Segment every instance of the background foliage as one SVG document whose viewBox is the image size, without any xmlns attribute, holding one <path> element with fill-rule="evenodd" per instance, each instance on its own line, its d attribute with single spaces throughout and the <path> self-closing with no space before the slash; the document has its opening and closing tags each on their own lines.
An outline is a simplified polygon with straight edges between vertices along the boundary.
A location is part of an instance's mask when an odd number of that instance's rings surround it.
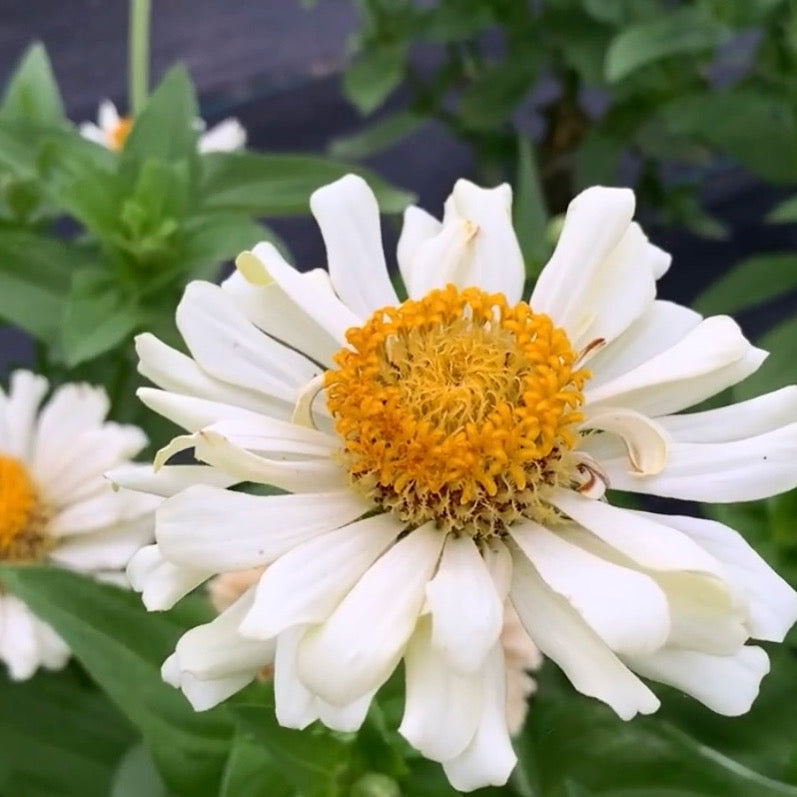
<svg viewBox="0 0 797 797">
<path fill-rule="evenodd" d="M 796 92 L 797 3 L 787 0 L 666 2 L 662 0 L 438 0 L 358 0 L 362 20 L 342 88 L 369 121 L 356 135 L 334 142 L 330 158 L 245 152 L 200 155 L 196 148 L 197 101 L 190 79 L 180 66 L 168 73 L 144 106 L 121 154 L 84 142 L 67 118 L 46 52 L 36 44 L 24 55 L 0 106 L 0 320 L 26 330 L 37 342 L 37 369 L 58 381 L 84 379 L 109 387 L 115 419 L 137 421 L 159 442 L 165 433 L 135 402 L 131 337 L 142 328 L 176 343 L 172 318 L 183 287 L 191 278 L 215 278 L 223 262 L 262 238 L 275 238 L 261 218 L 307 214 L 310 191 L 354 168 L 339 158 L 363 158 L 404 138 L 432 119 L 471 147 L 477 180 L 512 179 L 515 221 L 532 281 L 556 241 L 557 218 L 572 195 L 588 183 L 621 181 L 635 185 L 644 211 L 655 220 L 680 223 L 707 236 L 724 235 L 723 226 L 700 205 L 699 180 L 731 161 L 773 185 L 797 184 Z M 0 793 L 13 797 L 86 796 L 377 797 L 453 795 L 438 766 L 422 759 L 398 736 L 403 686 L 400 672 L 385 686 L 359 734 L 340 734 L 316 726 L 301 734 L 276 725 L 270 685 L 257 683 L 213 711 L 198 713 L 160 677 L 160 666 L 183 631 L 212 615 L 203 595 L 188 596 L 172 612 L 146 614 L 137 595 L 57 569 L 0 566 L 0 582 L 56 628 L 76 654 L 68 669 L 20 684 L 0 678 Z M 693 797 L 697 795 L 797 795 L 797 635 L 771 647 L 772 670 L 752 711 L 743 718 L 723 719 L 673 690 L 664 690 L 660 713 L 624 724 L 604 707 L 574 692 L 551 663 L 543 666 L 525 729 L 516 741 L 520 763 L 508 786 L 476 793 L 525 797 Z M 797 381 L 797 253 L 763 253 L 737 264 L 695 301 L 700 313 L 768 313 L 769 328 L 758 343 L 774 353 L 760 371 L 732 391 L 736 400 Z M 797 492 L 753 504 L 701 507 L 700 512 L 737 528 L 791 582 L 797 585 Z M 412 197 L 357 166 L 374 188 L 386 213 L 400 212 Z M 797 223 L 797 196 L 773 208 L 771 224 Z"/>
</svg>

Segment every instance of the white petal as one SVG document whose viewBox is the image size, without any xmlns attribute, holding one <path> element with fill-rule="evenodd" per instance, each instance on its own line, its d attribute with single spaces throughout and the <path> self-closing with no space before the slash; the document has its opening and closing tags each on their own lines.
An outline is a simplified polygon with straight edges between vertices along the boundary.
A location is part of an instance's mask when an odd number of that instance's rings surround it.
<svg viewBox="0 0 797 797">
<path fill-rule="evenodd" d="M 51 670 L 60 670 L 65 666 L 71 654 L 70 650 L 64 641 L 51 626 L 34 616 L 33 623 L 38 644 L 39 656 L 42 666 Z"/>
<path fill-rule="evenodd" d="M 466 180 L 458 180 L 451 195 L 446 202 L 443 222 L 436 234 L 415 245 L 412 256 L 403 268 L 409 293 L 413 297 L 421 296 L 434 288 L 441 288 L 450 282 L 461 288 L 475 286 L 489 292 L 503 293 L 511 304 L 521 299 L 524 276 L 524 264 L 511 219 L 512 192 L 507 183 L 492 189 L 483 189 Z"/>
<path fill-rule="evenodd" d="M 589 358 L 589 368 L 592 374 L 589 385 L 593 389 L 635 368 L 679 342 L 701 322 L 702 318 L 697 312 L 677 304 L 661 300 L 653 302 L 645 314 L 636 321 L 623 333 L 604 347 L 597 349 Z"/>
<path fill-rule="evenodd" d="M 173 562 L 192 568 L 226 572 L 267 565 L 297 545 L 313 537 L 351 522 L 368 510 L 363 499 L 349 489 L 335 492 L 297 495 L 256 496 L 200 485 L 196 485 L 163 502 L 156 514 L 156 536 L 163 555 Z"/>
<path fill-rule="evenodd" d="M 749 635 L 744 622 L 745 614 L 742 607 L 733 606 L 727 591 L 717 588 L 716 581 L 690 573 L 668 573 L 659 575 L 657 580 L 666 592 L 671 618 L 671 631 L 667 646 L 724 656 L 735 655 L 747 640 Z"/>
<path fill-rule="evenodd" d="M 288 297 L 334 339 L 342 346 L 346 343 L 346 332 L 349 328 L 361 326 L 365 316 L 359 316 L 349 308 L 336 296 L 328 279 L 312 278 L 300 273 L 286 262 L 272 243 L 264 242 L 256 245 L 252 252 L 242 253 L 236 260 L 237 269 L 253 284 L 267 284 L 273 280 Z"/>
<path fill-rule="evenodd" d="M 472 673 L 482 666 L 485 658 L 498 639 L 503 623 L 503 601 L 497 591 L 490 574 L 472 537 L 464 534 L 459 537 L 448 535 L 437 572 L 426 588 L 426 598 L 432 621 L 432 643 L 435 649 L 444 656 L 449 665 L 463 672 Z"/>
<path fill-rule="evenodd" d="M 302 730 L 319 718 L 315 698 L 298 678 L 296 662 L 298 643 L 306 632 L 306 626 L 299 626 L 287 630 L 276 638 L 276 655 L 274 669 L 274 689 L 276 718 L 281 726 Z"/>
<path fill-rule="evenodd" d="M 109 402 L 104 389 L 92 387 L 88 385 L 71 383 L 58 387 L 40 413 L 33 448 L 33 456 L 30 463 L 33 470 L 42 475 L 43 481 L 47 480 L 46 475 L 53 469 L 58 468 L 62 456 L 68 456 L 72 449 L 75 438 L 85 432 L 95 430 L 101 426 L 109 410 Z"/>
<path fill-rule="evenodd" d="M 702 412 L 660 417 L 656 421 L 672 435 L 673 439 L 678 442 L 701 443 L 728 442 L 757 436 L 797 422 L 797 386 L 789 386 L 781 389 L 740 403 Z"/>
<path fill-rule="evenodd" d="M 374 690 L 344 706 L 338 707 L 315 698 L 315 706 L 322 723 L 334 730 L 351 733 L 358 731 L 364 722 L 369 709 L 377 690 Z"/>
<path fill-rule="evenodd" d="M 254 597 L 254 588 L 250 588 L 234 603 L 210 622 L 190 629 L 178 640 L 175 652 L 181 670 L 203 680 L 223 678 L 237 674 L 249 673 L 252 679 L 262 667 L 273 664 L 276 645 L 272 642 L 254 641 L 242 636 L 238 631 L 239 624 L 251 607 Z"/>
<path fill-rule="evenodd" d="M 147 407 L 188 431 L 194 432 L 218 422 L 232 418 L 240 418 L 255 423 L 260 417 L 274 418 L 287 422 L 292 410 L 292 403 L 274 399 L 267 403 L 259 402 L 261 411 L 253 411 L 234 404 L 225 403 L 175 392 L 144 387 L 137 390 L 137 396 Z"/>
<path fill-rule="evenodd" d="M 397 259 L 401 275 L 407 289 L 414 299 L 418 294 L 410 293 L 409 288 L 413 281 L 412 267 L 415 255 L 421 244 L 435 236 L 440 230 L 442 226 L 438 220 L 424 210 L 416 206 L 409 206 L 404 211 L 402 228 L 397 247 Z"/>
<path fill-rule="evenodd" d="M 84 138 L 95 143 L 107 148 L 109 147 L 108 135 L 98 126 L 94 123 L 90 122 L 82 122 L 78 127 L 80 135 Z"/>
<path fill-rule="evenodd" d="M 661 259 L 662 251 L 651 245 L 637 223 L 631 223 L 616 246 L 591 274 L 584 275 L 572 288 L 572 295 L 563 316 L 556 316 L 556 325 L 564 328 L 576 350 L 581 350 L 594 340 L 612 341 L 646 313 L 653 303 L 656 292 L 654 272 L 656 263 Z"/>
<path fill-rule="evenodd" d="M 669 436 L 663 427 L 643 414 L 634 411 L 616 407 L 600 406 L 596 408 L 586 406 L 582 428 L 608 432 L 618 436 L 625 445 L 627 455 L 633 472 L 640 475 L 659 474 L 665 467 L 667 460 Z"/>
<path fill-rule="evenodd" d="M 127 567 L 127 576 L 131 586 L 134 590 L 142 593 L 142 601 L 149 612 L 169 609 L 178 601 L 213 575 L 215 570 L 202 570 L 178 566 L 164 558 L 158 544 L 143 546 L 130 560 Z"/>
<path fill-rule="evenodd" d="M 176 312 L 176 323 L 192 355 L 201 368 L 212 376 L 225 382 L 286 401 L 294 401 L 295 391 L 319 373 L 319 368 L 308 359 L 264 334 L 251 324 L 232 298 L 218 286 L 198 281 L 187 286 Z"/>
<path fill-rule="evenodd" d="M 451 195 L 446 202 L 443 225 L 465 222 L 474 228 L 468 239 L 463 259 L 458 263 L 453 280 L 458 287 L 476 286 L 488 292 L 502 293 L 511 305 L 521 299 L 525 273 L 524 262 L 512 223 L 512 188 L 506 183 L 491 189 L 485 189 L 461 178 L 456 183 Z"/>
<path fill-rule="evenodd" d="M 499 597 L 504 605 L 511 585 L 512 565 L 512 557 L 505 545 L 499 541 L 492 541 L 485 544 L 482 550 L 482 555 Z"/>
<path fill-rule="evenodd" d="M 751 636 L 757 639 L 780 642 L 797 619 L 797 592 L 761 558 L 738 532 L 716 521 L 682 516 L 665 516 L 666 523 L 688 535 L 722 563 L 728 572 L 730 580 L 746 594 L 749 608 L 749 627 Z M 661 516 L 644 514 L 655 519 Z"/>
<path fill-rule="evenodd" d="M 694 697 L 714 711 L 725 716 L 738 716 L 747 712 L 758 694 L 761 680 L 769 670 L 769 661 L 766 653 L 760 647 L 743 647 L 735 656 L 716 656 L 687 650 L 665 649 L 645 657 L 634 657 L 627 660 L 630 666 L 644 676 L 673 686 Z"/>
<path fill-rule="evenodd" d="M 566 317 L 568 309 L 579 286 L 591 284 L 595 275 L 599 274 L 605 260 L 615 248 L 628 229 L 634 212 L 635 198 L 630 189 L 595 186 L 582 192 L 570 202 L 564 224 L 554 253 L 540 274 L 529 302 L 535 312 L 548 314 L 559 326 Z"/>
<path fill-rule="evenodd" d="M 389 676 L 400 659 L 405 645 L 411 635 L 423 603 L 426 584 L 434 571 L 445 537 L 429 523 L 413 531 L 393 546 L 366 572 L 323 625 L 310 631 L 300 644 L 298 661 L 300 677 L 307 687 L 323 700 L 336 705 L 344 705 L 379 687 Z"/>
<path fill-rule="evenodd" d="M 319 325 L 314 318 L 292 300 L 279 285 L 269 277 L 267 284 L 253 284 L 238 269 L 222 283 L 222 289 L 231 295 L 250 321 L 266 333 L 328 367 L 332 365 L 332 357 L 341 347 L 340 342 Z M 333 294 L 328 274 L 319 268 L 309 272 L 297 275 L 299 280 L 308 285 L 315 285 Z"/>
<path fill-rule="evenodd" d="M 200 679 L 188 673 L 180 672 L 175 653 L 164 662 L 161 672 L 164 681 L 180 689 L 191 704 L 195 711 L 203 711 L 211 709 L 245 687 L 252 680 L 252 676 L 249 672 L 235 674 L 215 679 Z"/>
<path fill-rule="evenodd" d="M 50 456 L 45 460 L 43 455 L 37 456 L 35 465 L 31 469 L 34 478 L 38 484 L 43 501 L 54 507 L 71 504 L 97 493 L 97 488 L 101 483 L 98 479 L 110 468 L 128 461 L 142 450 L 148 441 L 145 435 L 138 427 L 106 423 L 101 426 L 78 433 L 70 442 L 70 446 L 61 450 L 54 446 L 50 452 Z"/>
<path fill-rule="evenodd" d="M 774 495 L 794 488 L 797 482 L 794 453 L 797 448 L 797 422 L 788 426 L 750 438 L 723 443 L 674 443 L 669 446 L 667 467 L 659 474 L 651 476 L 631 475 L 617 458 L 600 460 L 607 475 L 613 488 L 687 500 L 710 502 L 732 502 L 756 500 Z"/>
<path fill-rule="evenodd" d="M 585 396 L 587 404 L 604 404 L 629 408 L 650 415 L 664 415 L 691 406 L 742 380 L 756 370 L 766 357 L 765 353 L 752 347 L 733 320 L 725 316 L 714 316 L 703 321 L 676 344 L 619 377 L 596 387 L 587 385 Z"/>
<path fill-rule="evenodd" d="M 481 719 L 473 740 L 459 756 L 443 763 L 444 770 L 452 786 L 461 791 L 470 791 L 485 786 L 504 786 L 517 762 L 507 727 L 506 716 L 506 666 L 500 646 L 496 646 L 487 660 L 483 674 L 484 682 L 484 704 Z"/>
<path fill-rule="evenodd" d="M 235 483 L 234 478 L 216 469 L 202 465 L 183 465 L 163 466 L 156 472 L 150 464 L 131 464 L 118 467 L 106 472 L 105 477 L 114 486 L 164 497 L 169 497 L 194 484 L 205 484 L 220 487 L 228 487 Z"/>
<path fill-rule="evenodd" d="M 437 761 L 445 761 L 461 754 L 474 737 L 482 714 L 483 702 L 483 676 L 481 669 L 465 674 L 452 669 L 441 651 L 433 645 L 430 620 L 424 617 L 419 623 L 408 645 L 405 655 L 406 698 L 404 712 L 399 731 L 407 741 L 427 758 Z"/>
<path fill-rule="evenodd" d="M 200 136 L 198 143 L 198 149 L 200 153 L 217 152 L 230 152 L 241 149 L 246 145 L 247 133 L 242 124 L 235 118 L 228 118 L 213 126 Z"/>
<path fill-rule="evenodd" d="M 151 543 L 154 537 L 154 517 L 149 514 L 141 518 L 123 522 L 98 532 L 67 537 L 49 554 L 48 559 L 64 567 L 81 572 L 124 569 L 132 556 L 143 546 Z"/>
<path fill-rule="evenodd" d="M 604 560 L 596 556 L 532 521 L 524 521 L 510 527 L 510 534 L 549 587 L 566 600 L 613 651 L 620 653 L 649 653 L 664 645 L 670 633 L 670 622 L 667 600 L 663 591 L 649 576 Z"/>
<path fill-rule="evenodd" d="M 4 398 L 0 392 L 0 415 L 4 415 L 7 428 L 7 439 L 2 440 L 2 451 L 24 461 L 29 461 L 35 430 L 36 418 L 40 403 L 48 389 L 48 381 L 43 377 L 35 375 L 28 371 L 18 370 L 11 375 L 8 398 Z"/>
<path fill-rule="evenodd" d="M 13 595 L 0 595 L 0 659 L 7 665 L 9 677 L 15 681 L 25 680 L 31 677 L 41 663 L 36 627 L 37 619 L 24 603 Z"/>
<path fill-rule="evenodd" d="M 279 417 L 288 417 L 291 404 L 272 396 L 267 396 L 245 388 L 228 384 L 212 377 L 200 368 L 191 358 L 168 346 L 149 333 L 136 336 L 136 350 L 140 359 L 138 369 L 141 374 L 160 387 L 181 395 L 211 402 L 220 402 L 219 406 L 242 408 Z"/>
<path fill-rule="evenodd" d="M 123 490 L 115 490 L 106 481 L 103 490 L 89 498 L 70 505 L 53 516 L 48 525 L 48 532 L 55 537 L 65 537 L 93 533 L 107 528 L 119 523 L 151 514 L 161 501 L 155 496 Z"/>
<path fill-rule="evenodd" d="M 195 458 L 228 473 L 238 482 L 248 481 L 265 484 L 296 493 L 340 490 L 346 486 L 345 471 L 330 457 L 304 459 L 297 457 L 285 460 L 280 453 L 263 456 L 245 450 L 238 445 L 235 437 L 227 437 L 214 431 L 214 427 L 208 427 L 192 435 L 176 437 L 163 449 L 158 452 L 155 459 L 155 467 L 159 467 L 173 455 L 186 449 L 193 448 Z M 298 430 L 306 427 L 292 425 Z"/>
<path fill-rule="evenodd" d="M 116 107 L 112 101 L 105 99 L 99 103 L 97 119 L 99 126 L 102 130 L 108 132 L 117 126 L 120 121 L 120 116 Z"/>
<path fill-rule="evenodd" d="M 685 534 L 660 522 L 656 522 L 631 511 L 585 498 L 569 490 L 557 489 L 551 495 L 551 502 L 585 528 L 638 564 L 653 571 L 693 571 L 724 578 L 725 572 L 719 562 Z"/>
<path fill-rule="evenodd" d="M 240 626 L 241 633 L 256 639 L 268 639 L 292 626 L 319 623 L 326 619 L 366 570 L 396 538 L 403 528 L 400 522 L 390 514 L 379 514 L 316 537 L 294 548 L 271 564 L 259 581 L 254 605 Z"/>
<path fill-rule="evenodd" d="M 637 678 L 633 675 L 565 600 L 547 587 L 522 552 L 516 550 L 513 554 L 513 582 L 510 598 L 525 629 L 542 653 L 558 664 L 576 689 L 586 695 L 595 697 L 606 703 L 623 719 L 629 720 L 638 713 L 649 714 L 658 710 L 659 702 L 653 693 Z"/>
<path fill-rule="evenodd" d="M 389 279 L 382 245 L 378 204 L 372 191 L 361 177 L 350 174 L 315 191 L 310 197 L 310 206 L 322 233 L 326 247 L 329 272 L 336 293 L 351 310 L 362 318 L 366 318 L 379 308 L 398 305 L 398 299 Z"/>
</svg>

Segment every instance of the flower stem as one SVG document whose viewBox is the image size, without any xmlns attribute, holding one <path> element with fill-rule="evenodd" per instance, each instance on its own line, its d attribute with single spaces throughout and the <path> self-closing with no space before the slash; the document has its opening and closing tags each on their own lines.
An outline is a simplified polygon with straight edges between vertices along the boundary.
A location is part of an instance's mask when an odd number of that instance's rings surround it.
<svg viewBox="0 0 797 797">
<path fill-rule="evenodd" d="M 146 102 L 148 90 L 150 13 L 151 0 L 130 0 L 129 9 L 128 56 L 128 97 L 130 114 L 134 117 L 140 112 Z"/>
</svg>

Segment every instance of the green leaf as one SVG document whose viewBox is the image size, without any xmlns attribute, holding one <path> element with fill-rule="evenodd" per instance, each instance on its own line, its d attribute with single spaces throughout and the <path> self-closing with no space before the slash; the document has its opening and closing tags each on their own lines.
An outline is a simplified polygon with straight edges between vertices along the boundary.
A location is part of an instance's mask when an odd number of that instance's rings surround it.
<svg viewBox="0 0 797 797">
<path fill-rule="evenodd" d="M 414 195 L 391 186 L 372 172 L 327 158 L 305 155 L 267 155 L 248 152 L 244 153 L 212 153 L 202 158 L 202 180 L 200 188 L 204 209 L 239 211 L 265 216 L 287 216 L 308 214 L 310 195 L 313 191 L 349 173 L 355 173 L 364 177 L 376 195 L 383 213 L 399 213 L 414 199 Z"/>
<path fill-rule="evenodd" d="M 198 132 L 195 126 L 198 113 L 198 108 L 193 85 L 185 68 L 178 65 L 170 70 L 148 100 L 146 105 L 136 119 L 124 147 L 123 156 L 126 160 L 132 156 L 143 158 L 149 157 L 167 161 L 190 159 L 196 156 Z"/>
<path fill-rule="evenodd" d="M 143 743 L 139 743 L 130 748 L 123 758 L 115 774 L 109 797 L 165 797 L 169 797 L 166 787 L 159 775 L 149 752 Z"/>
<path fill-rule="evenodd" d="M 366 114 L 376 109 L 399 84 L 403 76 L 406 49 L 403 43 L 388 44 L 380 42 L 363 51 L 347 69 L 344 75 L 343 84 L 344 95 L 356 106 L 361 113 Z"/>
<path fill-rule="evenodd" d="M 272 700 L 264 700 L 261 704 L 235 704 L 229 707 L 244 730 L 266 749 L 287 781 L 305 797 L 343 797 L 347 792 L 343 790 L 349 776 L 348 765 L 352 749 L 337 736 L 317 725 L 302 732 L 280 727 L 276 719 Z"/>
<path fill-rule="evenodd" d="M 797 179 L 797 123 L 793 107 L 781 97 L 765 95 L 747 88 L 719 93 L 695 94 L 677 99 L 660 109 L 659 114 L 672 132 L 693 137 L 726 154 L 757 175 L 775 183 L 788 183 Z"/>
<path fill-rule="evenodd" d="M 59 124 L 63 122 L 64 115 L 61 97 L 45 47 L 42 43 L 36 42 L 29 47 L 23 56 L 6 89 L 0 110 L 3 116 L 23 118 L 39 122 Z"/>
<path fill-rule="evenodd" d="M 483 71 L 461 95 L 460 114 L 464 123 L 477 130 L 488 130 L 506 123 L 516 107 L 531 89 L 537 73 L 538 57 L 532 53 L 525 52 L 521 57 L 516 57 L 499 63 Z"/>
<path fill-rule="evenodd" d="M 186 221 L 182 231 L 184 240 L 183 248 L 177 261 L 179 272 L 191 274 L 195 278 L 215 279 L 222 263 L 233 259 L 240 253 L 265 240 L 280 243 L 274 233 L 266 227 L 240 214 L 223 212 L 195 216 Z"/>
<path fill-rule="evenodd" d="M 728 28 L 707 17 L 698 7 L 685 7 L 650 21 L 631 26 L 625 29 L 613 39 L 606 54 L 605 69 L 606 79 L 611 83 L 617 82 L 642 67 L 668 57 L 677 55 L 711 50 L 724 41 L 728 35 Z"/>
<path fill-rule="evenodd" d="M 733 388 L 734 401 L 742 401 L 787 385 L 797 383 L 797 317 L 793 317 L 770 331 L 757 341 L 756 345 L 769 352 L 769 356 L 761 367 L 753 374 Z"/>
<path fill-rule="evenodd" d="M 284 780 L 279 768 L 263 744 L 259 743 L 252 734 L 238 732 L 233 741 L 223 779 L 219 797 L 260 797 L 264 795 L 271 797 L 294 797 L 296 791 Z"/>
<path fill-rule="evenodd" d="M 0 279 L 2 286 L 0 293 L 0 319 L 14 324 L 45 343 L 53 343 L 59 334 L 64 302 L 74 271 L 96 257 L 96 253 L 78 245 L 62 241 L 52 237 L 26 231 L 0 229 Z"/>
<path fill-rule="evenodd" d="M 358 159 L 367 157 L 390 147 L 413 134 L 422 126 L 425 118 L 407 109 L 384 117 L 354 134 L 333 140 L 328 149 L 332 157 Z"/>
<path fill-rule="evenodd" d="M 606 706 L 578 694 L 558 670 L 547 664 L 536 677 L 538 686 L 523 734 L 516 742 L 520 759 L 532 761 L 539 778 L 538 792 L 545 795 L 567 794 L 566 784 L 570 782 L 601 795 L 625 796 L 674 794 L 707 797 L 797 797 L 797 787 L 767 776 L 733 758 L 658 715 L 636 718 L 629 722 L 622 721 Z M 736 720 L 720 717 L 714 721 L 727 726 Z M 662 695 L 678 699 L 675 693 L 662 689 Z"/>
<path fill-rule="evenodd" d="M 797 223 L 797 196 L 793 196 L 778 204 L 767 216 L 767 221 L 774 223 Z"/>
<path fill-rule="evenodd" d="M 5 588 L 22 599 L 37 615 L 55 628 L 91 676 L 142 733 L 169 788 L 192 797 L 217 797 L 223 768 L 225 764 L 233 727 L 223 708 L 196 714 L 179 692 L 163 682 L 160 673 L 161 662 L 173 651 L 177 639 L 186 628 L 175 613 L 147 613 L 141 604 L 139 596 L 62 569 L 28 566 L 13 567 L 5 565 L 0 568 L 0 577 Z"/>
<path fill-rule="evenodd" d="M 134 298 L 124 292 L 124 288 L 109 275 L 99 270 L 85 270 L 75 273 L 64 314 L 63 327 L 63 347 L 66 364 L 71 367 L 97 356 L 113 348 L 129 337 L 142 319 L 142 314 Z"/>
<path fill-rule="evenodd" d="M 546 232 L 549 219 L 544 196 L 541 185 L 533 145 L 525 136 L 519 136 L 518 141 L 518 167 L 513 209 L 513 224 L 523 254 L 526 267 L 526 279 L 532 279 L 538 276 L 550 252 Z"/>
<path fill-rule="evenodd" d="M 760 254 L 741 262 L 718 279 L 695 300 L 694 308 L 704 315 L 734 313 L 754 306 L 797 288 L 797 254 Z"/>
<path fill-rule="evenodd" d="M 0 790 L 7 795 L 27 795 L 39 797 L 106 797 L 117 762 L 134 738 L 134 730 L 100 693 L 90 687 L 73 667 L 55 674 L 42 672 L 24 683 L 11 682 L 4 675 L 0 680 L 0 772 Z"/>
</svg>

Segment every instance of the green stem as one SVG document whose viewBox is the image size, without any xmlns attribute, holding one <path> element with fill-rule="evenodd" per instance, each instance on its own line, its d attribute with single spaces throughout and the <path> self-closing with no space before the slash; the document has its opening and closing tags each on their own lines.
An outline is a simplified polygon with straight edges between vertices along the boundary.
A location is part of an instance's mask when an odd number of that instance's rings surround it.
<svg viewBox="0 0 797 797">
<path fill-rule="evenodd" d="M 150 14 L 151 0 L 130 0 L 129 11 L 128 54 L 128 97 L 130 114 L 134 117 L 141 111 L 146 102 L 148 91 Z"/>
</svg>

